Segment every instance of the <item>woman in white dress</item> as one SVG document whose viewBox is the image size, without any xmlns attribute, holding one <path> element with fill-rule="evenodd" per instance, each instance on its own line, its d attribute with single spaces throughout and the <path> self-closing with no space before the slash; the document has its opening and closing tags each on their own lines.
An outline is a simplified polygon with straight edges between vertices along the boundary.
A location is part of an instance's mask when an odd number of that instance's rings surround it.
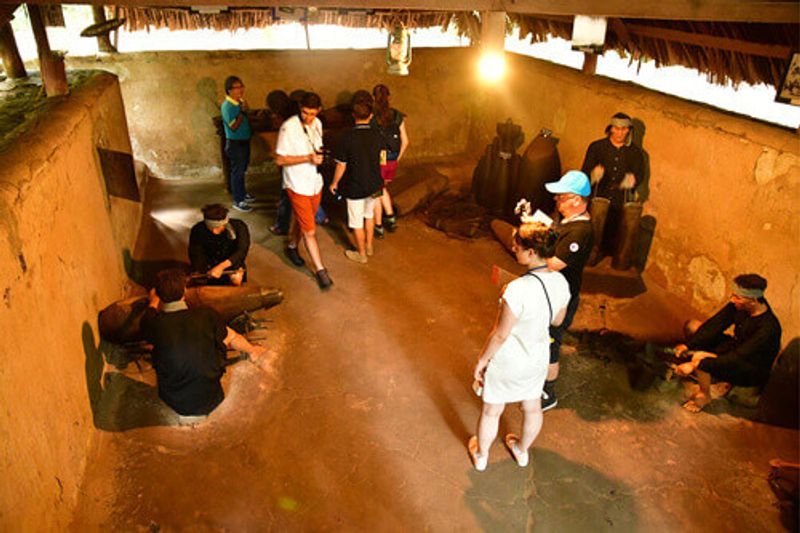
<svg viewBox="0 0 800 533">
<path fill-rule="evenodd" d="M 521 402 L 523 417 L 521 436 L 509 433 L 505 438 L 506 445 L 518 464 L 523 467 L 528 464 L 528 450 L 540 431 L 542 424 L 541 397 L 549 363 L 550 340 L 549 325 L 559 325 L 563 319 L 570 296 L 568 283 L 561 273 L 547 270 L 546 258 L 553 256 L 557 235 L 549 226 L 536 222 L 522 223 L 514 238 L 514 250 L 517 262 L 529 268 L 527 273 L 507 285 L 500 301 L 498 317 L 474 370 L 475 381 L 482 386 L 483 408 L 478 423 L 477 435 L 470 438 L 468 448 L 475 468 L 480 471 L 487 467 L 489 450 L 498 432 L 499 419 L 506 403 Z"/>
</svg>

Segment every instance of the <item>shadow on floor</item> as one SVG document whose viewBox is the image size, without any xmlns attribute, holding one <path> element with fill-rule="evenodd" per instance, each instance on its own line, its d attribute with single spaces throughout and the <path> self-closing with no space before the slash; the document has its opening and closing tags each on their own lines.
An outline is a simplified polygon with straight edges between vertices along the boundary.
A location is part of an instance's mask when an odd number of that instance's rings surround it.
<svg viewBox="0 0 800 533">
<path fill-rule="evenodd" d="M 109 368 L 105 363 L 111 346 L 101 341 L 98 346 L 91 325 L 85 321 L 82 328 L 82 338 L 85 355 L 85 368 L 87 388 L 95 428 L 107 431 L 123 431 L 131 429 L 152 426 L 164 426 L 179 425 L 179 417 L 159 399 L 155 386 L 136 380 L 117 372 L 105 372 Z"/>
<path fill-rule="evenodd" d="M 610 478 L 585 465 L 573 462 L 550 450 L 534 448 L 531 456 L 533 464 L 521 469 L 509 458 L 499 463 L 491 464 L 485 472 L 470 471 L 471 486 L 465 493 L 465 505 L 475 516 L 483 531 L 516 531 L 557 532 L 580 531 L 635 531 L 638 523 L 635 500 L 628 486 Z"/>
<path fill-rule="evenodd" d="M 157 275 L 161 270 L 170 269 L 181 269 L 188 273 L 190 269 L 189 262 L 171 259 L 159 260 L 137 260 L 133 258 L 130 250 L 126 248 L 123 251 L 123 262 L 126 273 L 130 279 L 139 285 L 148 288 L 154 287 Z"/>
<path fill-rule="evenodd" d="M 597 421 L 616 419 L 644 422 L 654 422 L 662 419 L 684 401 L 684 385 L 693 385 L 675 376 L 669 377 L 667 361 L 671 356 L 658 356 L 646 348 L 646 343 L 614 331 L 602 330 L 575 332 L 567 337 L 567 343 L 577 351 L 574 355 L 562 358 L 562 370 L 557 389 L 559 400 L 558 407 L 571 409 L 584 420 Z M 718 399 L 709 404 L 703 411 L 715 415 L 724 414 L 749 420 L 756 420 L 758 409 L 723 399 Z M 597 360 L 602 363 L 602 372 L 598 372 Z"/>
</svg>

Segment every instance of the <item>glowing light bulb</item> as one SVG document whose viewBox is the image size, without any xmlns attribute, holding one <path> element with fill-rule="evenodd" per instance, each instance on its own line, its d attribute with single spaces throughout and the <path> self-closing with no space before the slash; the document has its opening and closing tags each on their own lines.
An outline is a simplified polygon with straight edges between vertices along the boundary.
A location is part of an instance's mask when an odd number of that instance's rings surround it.
<svg viewBox="0 0 800 533">
<path fill-rule="evenodd" d="M 499 52 L 484 52 L 480 58 L 478 66 L 479 75 L 484 81 L 492 83 L 496 82 L 505 76 L 505 61 L 503 53 Z"/>
</svg>

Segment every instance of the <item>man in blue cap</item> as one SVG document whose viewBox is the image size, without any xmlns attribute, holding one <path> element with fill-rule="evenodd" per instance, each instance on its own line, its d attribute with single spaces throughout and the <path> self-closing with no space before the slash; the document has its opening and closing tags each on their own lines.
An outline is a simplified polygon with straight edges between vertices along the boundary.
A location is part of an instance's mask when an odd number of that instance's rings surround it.
<svg viewBox="0 0 800 533">
<path fill-rule="evenodd" d="M 568 282 L 571 295 L 568 305 L 566 315 L 560 326 L 549 328 L 552 340 L 551 346 L 550 363 L 542 397 L 542 411 L 556 407 L 557 399 L 554 388 L 559 372 L 559 363 L 560 347 L 564 333 L 571 324 L 578 308 L 583 269 L 587 262 L 593 246 L 593 232 L 588 209 L 588 198 L 591 194 L 591 187 L 588 177 L 582 171 L 572 170 L 562 176 L 559 181 L 545 184 L 546 189 L 555 196 L 556 207 L 562 219 L 554 226 L 558 234 L 555 255 L 547 260 L 548 268 L 562 273 Z"/>
</svg>

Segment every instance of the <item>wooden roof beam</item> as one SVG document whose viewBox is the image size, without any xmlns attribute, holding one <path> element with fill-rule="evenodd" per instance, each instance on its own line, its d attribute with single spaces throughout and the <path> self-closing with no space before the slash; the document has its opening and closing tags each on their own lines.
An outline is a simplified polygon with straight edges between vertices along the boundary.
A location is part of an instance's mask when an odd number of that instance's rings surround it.
<svg viewBox="0 0 800 533">
<path fill-rule="evenodd" d="M 707 48 L 711 48 L 757 56 L 781 59 L 788 59 L 792 50 L 789 46 L 758 43 L 736 39 L 670 29 L 628 23 L 625 26 L 630 34 L 638 36 L 647 37 Z"/>
<path fill-rule="evenodd" d="M 4 25 L 13 19 L 13 14 L 16 9 L 19 5 L 19 3 L 14 3 L 4 4 L 0 0 L 0 25 Z"/>
<path fill-rule="evenodd" d="M 113 5 L 149 7 L 184 7 L 208 5 L 226 5 L 232 7 L 304 7 L 358 9 L 398 9 L 440 11 L 505 11 L 509 13 L 536 15 L 566 15 L 571 16 L 576 14 L 622 18 L 633 18 L 678 20 L 784 23 L 800 23 L 800 4 L 795 0 L 609 0 L 601 2 L 594 0 L 312 0 L 305 2 L 299 0 L 115 0 Z M 90 3 L 98 5 L 106 4 L 109 0 L 35 0 L 31 3 Z M 0 4 L 10 4 L 12 0 L 0 0 Z"/>
</svg>

